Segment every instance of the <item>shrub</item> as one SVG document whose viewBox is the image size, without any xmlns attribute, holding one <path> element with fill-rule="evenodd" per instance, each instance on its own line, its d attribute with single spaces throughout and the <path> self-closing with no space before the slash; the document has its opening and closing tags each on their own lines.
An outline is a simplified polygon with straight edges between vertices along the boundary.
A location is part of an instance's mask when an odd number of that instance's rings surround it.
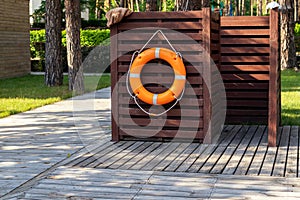
<svg viewBox="0 0 300 200">
<path fill-rule="evenodd" d="M 45 47 L 45 30 L 34 30 L 30 31 L 30 40 L 31 58 L 33 59 L 32 64 L 32 71 L 44 71 Z M 93 48 L 99 45 L 106 46 L 109 44 L 110 31 L 107 29 L 96 29 L 94 30 L 81 30 L 81 43 L 83 59 L 86 57 Z M 62 31 L 62 59 L 63 63 L 64 71 L 67 71 L 66 60 L 67 60 L 66 49 L 66 30 Z"/>
<path fill-rule="evenodd" d="M 296 23 L 295 26 L 294 33 L 295 31 L 295 36 L 300 36 L 300 24 Z"/>
</svg>

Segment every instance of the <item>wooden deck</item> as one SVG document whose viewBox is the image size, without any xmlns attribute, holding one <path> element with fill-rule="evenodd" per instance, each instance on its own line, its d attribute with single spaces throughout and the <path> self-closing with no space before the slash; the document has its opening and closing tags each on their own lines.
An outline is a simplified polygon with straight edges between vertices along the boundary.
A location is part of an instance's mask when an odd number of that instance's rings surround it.
<svg viewBox="0 0 300 200">
<path fill-rule="evenodd" d="M 259 200 L 288 198 L 289 200 L 296 199 L 300 196 L 299 186 L 300 186 L 298 178 L 283 178 L 265 177 L 216 175 L 175 172 L 164 172 L 125 170 L 115 169 L 117 170 L 105 169 L 81 168 L 60 167 L 46 179 L 42 180 L 19 199 L 27 200 L 38 199 L 56 199 L 79 200 L 114 199 L 149 200 L 157 199 L 172 200 L 201 199 L 250 199 Z"/>
<path fill-rule="evenodd" d="M 228 125 L 224 129 L 218 144 L 214 145 L 210 145 L 194 143 L 183 143 L 169 142 L 171 143 L 134 141 L 108 142 L 101 144 L 90 152 L 84 154 L 68 163 L 68 166 L 75 167 L 102 168 L 128 170 L 158 171 L 175 172 L 203 173 L 233 175 L 259 175 L 283 177 L 297 177 L 300 175 L 299 166 L 299 126 L 287 126 L 281 127 L 278 136 L 278 143 L 277 147 L 267 147 L 267 130 L 266 126 Z"/>
</svg>

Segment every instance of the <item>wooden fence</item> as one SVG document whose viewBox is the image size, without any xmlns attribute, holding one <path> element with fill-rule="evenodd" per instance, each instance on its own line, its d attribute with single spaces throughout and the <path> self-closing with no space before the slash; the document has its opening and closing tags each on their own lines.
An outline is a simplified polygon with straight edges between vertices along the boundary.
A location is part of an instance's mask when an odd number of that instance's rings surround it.
<svg viewBox="0 0 300 200">
<path fill-rule="evenodd" d="M 112 140 L 117 141 L 133 136 L 139 137 L 149 135 L 155 131 L 162 118 L 151 118 L 137 107 L 126 91 L 126 79 L 122 78 L 127 72 L 133 52 L 140 49 L 152 34 L 154 30 L 141 29 L 138 34 L 125 34 L 120 38 L 120 34 L 132 29 L 150 27 L 165 28 L 174 30 L 185 34 L 203 46 L 220 70 L 225 85 L 227 98 L 227 123 L 256 123 L 269 125 L 269 145 L 276 146 L 276 136 L 278 125 L 280 121 L 280 81 L 278 45 L 279 40 L 278 29 L 278 11 L 271 10 L 271 17 L 222 17 L 220 22 L 219 15 L 211 14 L 210 9 L 203 9 L 203 11 L 134 13 L 125 20 L 111 28 L 111 56 L 112 60 L 111 69 L 113 94 L 112 99 Z M 203 54 L 202 50 L 196 50 L 194 45 L 170 32 L 167 36 L 176 49 L 182 53 L 184 58 L 188 58 L 185 62 L 187 73 L 187 80 L 192 86 L 186 88 L 185 94 L 179 104 L 167 113 L 166 122 L 161 130 L 150 138 L 170 139 L 176 136 L 181 138 L 194 139 L 201 141 L 215 128 L 215 124 L 211 124 L 211 119 L 220 114 L 211 110 L 218 110 L 219 103 L 211 100 L 216 99 L 219 93 L 218 86 L 214 81 L 216 72 L 212 70 L 209 58 Z M 171 69 L 163 69 L 162 65 L 150 63 L 143 71 L 143 82 L 151 81 L 159 84 L 150 84 L 145 87 L 152 92 L 159 93 L 167 89 L 160 86 L 172 83 L 174 74 Z M 156 40 L 147 47 L 164 47 L 168 45 L 160 40 Z M 196 102 L 190 98 L 194 92 L 198 98 Z M 205 84 L 199 70 L 208 79 Z M 149 110 L 150 106 L 140 102 L 143 107 Z M 209 93 L 208 86 L 212 88 L 213 93 Z M 210 142 L 213 138 L 209 138 L 206 142 Z M 156 107 L 151 111 L 156 112 Z M 151 122 L 151 126 L 147 126 Z"/>
<path fill-rule="evenodd" d="M 142 47 L 153 34 L 153 30 L 142 29 L 138 30 L 136 34 L 124 32 L 132 29 L 148 27 L 156 27 L 163 30 L 173 46 L 186 58 L 184 62 L 187 72 L 187 81 L 190 85 L 186 89 L 182 100 L 171 110 L 167 114 L 166 122 L 161 130 L 151 137 L 151 139 L 170 139 L 175 137 L 185 139 L 193 139 L 201 141 L 205 138 L 205 132 L 209 131 L 209 121 L 211 117 L 211 103 L 207 89 L 199 72 L 205 73 L 209 73 L 209 71 L 204 72 L 203 66 L 209 62 L 209 56 L 202 56 L 202 49 L 197 49 L 198 45 L 192 44 L 187 40 L 191 38 L 200 44 L 203 44 L 204 49 L 212 53 L 216 63 L 220 60 L 218 43 L 219 37 L 219 23 L 220 18 L 216 15 L 211 16 L 209 8 L 202 11 L 178 12 L 154 12 L 134 13 L 125 20 L 111 28 L 111 40 L 112 44 L 111 53 L 111 57 L 114 58 L 111 66 L 112 84 L 112 88 L 116 91 L 112 99 L 112 139 L 116 141 L 127 138 L 133 135 L 137 137 L 149 135 L 156 131 L 158 125 L 162 119 L 161 117 L 150 117 L 139 109 L 127 92 L 125 85 L 125 79 L 121 78 L 128 70 L 132 53 Z M 146 88 L 152 92 L 159 93 L 167 89 L 159 85 L 167 85 L 173 82 L 174 73 L 172 69 L 164 65 L 160 65 L 156 63 L 149 63 L 143 70 L 143 82 L 150 82 L 159 84 L 146 84 Z M 155 39 L 146 47 L 163 47 L 170 48 L 166 42 Z M 175 30 L 190 37 L 190 38 L 183 38 L 174 32 L 169 32 L 163 28 Z M 144 108 L 149 109 L 149 105 L 139 101 Z M 152 112 L 160 112 L 154 106 Z M 196 99 L 191 98 L 195 93 Z M 119 37 L 114 37 L 117 33 Z M 170 104 L 165 107 L 172 106 Z"/>
<path fill-rule="evenodd" d="M 269 141 L 271 145 L 275 145 L 276 134 L 278 125 L 280 121 L 280 83 L 279 52 L 278 11 L 272 10 L 270 16 L 253 17 L 247 16 L 221 17 L 221 72 L 226 89 L 227 101 L 227 112 L 226 123 L 231 124 L 269 124 L 269 136 L 273 135 Z"/>
</svg>

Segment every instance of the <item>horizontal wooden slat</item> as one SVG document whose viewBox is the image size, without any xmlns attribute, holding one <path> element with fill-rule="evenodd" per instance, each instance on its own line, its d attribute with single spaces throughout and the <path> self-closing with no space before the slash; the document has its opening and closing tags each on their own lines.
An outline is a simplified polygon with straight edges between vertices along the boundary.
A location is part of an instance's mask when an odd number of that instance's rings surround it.
<svg viewBox="0 0 300 200">
<path fill-rule="evenodd" d="M 231 99 L 228 99 L 227 102 L 227 109 L 229 109 L 229 107 L 253 107 L 260 108 L 267 107 L 268 105 L 268 101 L 266 100 L 254 100 L 256 99 L 248 100 Z"/>
<path fill-rule="evenodd" d="M 168 116 L 172 116 L 172 117 L 176 116 L 187 117 L 192 117 L 199 116 L 199 117 L 203 116 L 203 112 L 200 108 L 200 110 L 190 109 L 186 109 L 182 108 L 182 109 L 181 109 L 176 108 L 172 109 L 168 112 L 167 113 Z M 131 116 L 139 116 L 144 117 L 149 116 L 146 114 L 138 108 L 122 108 L 122 106 L 119 110 L 119 114 L 124 115 L 130 113 Z M 154 113 L 158 113 L 162 111 L 161 110 L 153 108 L 150 110 Z"/>
<path fill-rule="evenodd" d="M 224 80 L 228 80 L 233 81 L 237 80 L 241 81 L 244 80 L 242 81 L 248 80 L 246 81 L 261 80 L 259 81 L 264 80 L 269 80 L 269 75 L 267 74 L 222 74 L 223 81 Z"/>
<path fill-rule="evenodd" d="M 270 48 L 268 47 L 254 47 L 256 48 L 252 47 L 221 47 L 221 50 L 222 54 L 238 54 L 236 53 L 243 54 L 249 54 L 262 53 L 267 54 L 265 53 L 270 53 Z"/>
<path fill-rule="evenodd" d="M 122 34 L 122 37 L 118 38 L 118 39 L 120 42 L 125 41 L 144 41 L 142 40 L 148 41 L 153 34 L 153 32 L 149 33 L 138 32 L 132 31 L 134 32 L 127 32 Z M 180 40 L 178 41 L 183 41 L 189 38 L 191 38 L 195 40 L 202 40 L 202 33 L 188 33 L 190 32 L 184 33 L 185 37 L 183 39 L 182 35 L 184 34 L 173 33 L 173 32 L 170 33 L 166 31 L 164 33 L 166 37 L 167 37 L 169 41 L 173 41 L 174 42 Z M 162 41 L 166 40 L 159 34 L 158 35 L 154 37 L 151 41 L 158 41 L 158 40 Z M 140 29 L 139 31 L 141 31 Z"/>
<path fill-rule="evenodd" d="M 182 57 L 183 55 L 184 60 L 191 62 L 203 62 L 204 60 L 201 54 L 199 55 L 187 55 L 183 54 Z M 130 62 L 131 60 L 132 55 L 124 55 L 118 58 L 119 63 L 120 62 Z M 206 53 L 205 56 L 207 56 Z"/>
<path fill-rule="evenodd" d="M 251 36 L 256 35 L 261 35 L 266 36 L 264 35 L 269 35 L 270 33 L 269 29 L 229 29 L 223 28 L 220 32 L 221 35 L 224 36 L 228 36 L 245 35 Z"/>
<path fill-rule="evenodd" d="M 187 88 L 186 86 L 184 93 L 184 95 L 202 95 L 203 93 L 203 89 L 201 88 Z M 119 89 L 118 93 L 119 92 L 121 94 L 125 94 L 129 93 L 127 91 L 127 89 L 125 85 L 124 86 L 120 86 Z M 154 91 L 156 90 L 154 89 L 158 87 L 153 87 L 146 86 L 146 90 L 147 89 L 150 91 Z M 157 88 L 161 91 L 162 88 Z"/>
<path fill-rule="evenodd" d="M 148 19 L 155 19 L 159 20 L 164 19 L 173 19 L 174 21 L 177 19 L 195 19 L 202 18 L 202 11 L 193 11 L 185 12 L 181 11 L 177 12 L 159 12 L 154 11 L 150 12 L 135 12 L 126 18 L 126 20 L 130 20 L 143 19 L 143 20 Z"/>
<path fill-rule="evenodd" d="M 244 116 L 246 112 L 247 114 L 247 116 L 253 116 L 262 115 L 266 115 L 264 116 L 268 115 L 268 110 L 259 110 L 255 109 L 257 110 L 241 109 L 230 109 L 228 110 L 227 111 L 227 115 L 234 116 Z"/>
<path fill-rule="evenodd" d="M 263 124 L 267 124 L 268 118 L 267 116 L 250 116 L 246 115 L 240 116 L 235 116 L 227 115 L 226 118 L 225 123 L 234 124 L 248 123 Z"/>
<path fill-rule="evenodd" d="M 257 90 L 259 89 L 268 90 L 269 85 L 266 81 L 266 83 L 260 83 L 251 82 L 247 83 L 224 83 L 224 85 L 226 89 L 235 90 L 235 89 L 238 90 Z"/>
<path fill-rule="evenodd" d="M 180 134 L 177 135 L 177 131 L 171 130 L 161 130 L 156 134 L 152 137 L 165 138 L 173 138 L 175 137 L 179 139 L 181 138 L 182 139 L 187 138 L 187 139 L 191 138 L 196 139 L 203 139 L 203 135 L 204 135 L 203 131 L 194 131 L 180 130 Z M 152 130 L 144 130 L 141 132 L 140 130 L 123 128 L 120 131 L 120 135 L 123 136 L 129 136 L 133 137 L 134 135 L 128 133 L 135 133 L 137 137 L 138 136 L 143 137 L 152 136 L 154 131 Z"/>
<path fill-rule="evenodd" d="M 203 99 L 200 98 L 198 99 L 184 98 L 183 97 L 179 103 L 179 105 L 188 106 L 194 106 L 199 107 L 203 106 Z M 133 99 L 128 97 L 119 97 L 119 101 L 118 101 L 120 105 L 120 106 L 125 105 L 128 107 L 129 104 L 135 105 L 135 103 Z M 142 105 L 143 107 L 143 104 Z"/>
<path fill-rule="evenodd" d="M 197 44 L 187 44 L 189 43 L 183 44 L 182 43 L 178 44 L 174 43 L 176 42 L 170 41 L 174 47 L 178 52 L 185 52 L 189 53 L 190 52 L 194 54 L 197 53 L 201 53 L 203 49 L 201 45 Z M 119 44 L 118 47 L 118 51 L 124 51 L 126 52 L 134 50 L 139 50 L 145 45 L 143 44 L 147 42 L 146 40 L 144 43 L 134 44 L 134 42 L 133 42 L 130 44 Z M 164 48 L 171 49 L 169 44 L 154 44 L 152 43 L 147 45 L 147 48 Z"/>
<path fill-rule="evenodd" d="M 222 62 L 269 62 L 269 56 L 222 56 L 221 58 Z"/>
<path fill-rule="evenodd" d="M 187 74 L 199 74 L 199 72 L 200 71 L 201 72 L 203 71 L 199 69 L 201 69 L 204 67 L 202 66 L 197 65 L 197 67 L 199 70 L 199 71 L 196 69 L 195 66 L 190 65 L 192 64 L 186 64 L 185 62 L 185 66 Z M 152 65 L 150 70 L 153 71 L 157 71 L 155 72 L 160 73 L 165 72 L 165 69 L 162 69 L 161 66 L 157 65 Z M 129 67 L 129 63 L 128 65 L 121 65 L 121 63 L 118 67 L 118 71 L 122 73 L 127 73 Z M 146 66 L 145 70 L 148 71 Z"/>
<path fill-rule="evenodd" d="M 164 125 L 164 127 L 169 127 L 196 128 L 194 127 L 199 128 L 203 127 L 203 120 L 200 118 L 199 120 L 185 119 L 182 120 L 178 119 L 166 119 L 164 124 L 162 124 L 162 119 L 156 118 L 158 119 L 152 118 L 151 120 L 146 118 L 133 118 L 131 119 L 123 117 L 120 117 L 119 120 L 119 124 L 121 127 L 126 126 L 124 127 L 132 126 L 136 126 L 137 124 L 141 126 L 147 126 L 151 121 L 151 126 L 154 127 L 159 127 L 162 125 Z"/>
<path fill-rule="evenodd" d="M 127 23 L 122 23 L 118 25 L 118 29 L 122 31 L 125 30 L 130 30 L 136 28 L 151 27 L 162 28 L 166 28 L 180 30 L 188 30 L 186 29 L 195 30 L 201 30 L 203 27 L 201 23 L 197 22 L 181 22 L 177 23 L 173 22 L 166 22 L 162 23 L 158 22 L 129 22 Z"/>
<path fill-rule="evenodd" d="M 268 45 L 269 43 L 269 38 L 221 38 L 221 45 L 226 45 L 224 44 L 228 45 L 230 44 L 239 45 L 237 44 L 242 45 Z"/>
<path fill-rule="evenodd" d="M 248 72 L 257 71 L 269 71 L 270 66 L 268 65 L 226 65 L 222 64 L 221 66 L 221 70 L 222 72 L 231 71 L 250 71 Z"/>
<path fill-rule="evenodd" d="M 264 99 L 268 98 L 268 93 L 260 92 L 255 92 L 241 91 L 235 92 L 233 91 L 230 91 L 226 92 L 226 94 L 227 98 L 242 99 L 248 98 L 249 99 L 253 99 L 264 98 Z"/>
</svg>

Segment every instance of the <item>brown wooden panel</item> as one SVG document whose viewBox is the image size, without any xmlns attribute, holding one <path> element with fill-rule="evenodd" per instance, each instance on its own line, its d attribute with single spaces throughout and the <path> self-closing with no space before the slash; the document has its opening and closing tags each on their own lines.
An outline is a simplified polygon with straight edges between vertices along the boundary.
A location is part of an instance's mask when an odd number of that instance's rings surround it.
<svg viewBox="0 0 300 200">
<path fill-rule="evenodd" d="M 249 81 L 258 80 L 262 81 L 262 80 L 266 81 L 264 80 L 269 80 L 269 75 L 267 74 L 222 74 L 222 76 L 223 80 L 238 81 Z"/>
<path fill-rule="evenodd" d="M 180 105 L 185 106 L 191 106 L 202 107 L 203 105 L 203 100 L 200 96 L 198 100 L 197 98 L 197 100 L 193 98 L 194 99 L 190 98 L 182 98 L 180 102 L 179 103 Z M 128 103 L 130 105 L 136 105 L 133 99 L 128 97 L 128 96 L 124 97 L 119 97 L 119 104 L 122 105 L 126 105 L 127 107 Z M 198 108 L 201 109 L 203 108 Z"/>
<path fill-rule="evenodd" d="M 256 90 L 260 89 L 265 90 L 267 91 L 269 87 L 269 85 L 266 81 L 266 83 L 262 83 L 250 82 L 248 83 L 224 83 L 226 89 L 235 90 L 233 89 L 240 90 Z"/>
<path fill-rule="evenodd" d="M 187 88 L 187 86 L 184 92 L 184 95 L 202 95 L 203 93 L 203 89 L 201 88 Z M 124 85 L 119 87 L 119 93 L 122 94 L 126 94 L 128 93 L 125 84 Z M 146 87 L 149 91 L 153 91 L 154 93 L 156 87 L 148 87 L 150 86 Z M 160 92 L 160 87 L 159 90 Z"/>
<path fill-rule="evenodd" d="M 175 137 L 179 139 L 192 139 L 190 138 L 199 139 L 203 139 L 204 135 L 204 134 L 203 130 L 195 131 L 182 130 L 181 129 L 180 134 L 177 135 L 177 131 L 175 130 L 161 130 L 161 131 L 152 137 L 161 138 L 173 138 Z M 143 131 L 127 128 L 129 129 L 123 128 L 123 130 L 120 130 L 120 135 L 122 136 L 133 137 L 133 136 L 128 134 L 129 131 L 129 133 L 134 132 L 138 135 L 135 136 L 142 136 L 146 137 L 151 135 L 153 134 L 153 130 L 143 130 Z M 128 132 L 125 131 L 128 130 Z"/>
<path fill-rule="evenodd" d="M 234 36 L 239 35 L 254 36 L 258 36 L 262 35 L 264 36 L 269 35 L 269 29 L 225 29 L 221 30 L 221 35 L 224 36 Z"/>
<path fill-rule="evenodd" d="M 125 34 L 124 34 L 118 39 L 120 42 L 127 41 L 148 41 L 149 39 L 153 34 L 152 32 L 150 33 L 141 33 L 129 32 Z M 182 36 L 176 33 L 172 33 L 166 32 L 168 33 L 164 33 L 168 39 L 170 41 L 175 42 L 179 40 L 180 41 L 184 41 L 182 40 L 186 38 L 182 38 Z M 185 33 L 186 36 L 191 38 L 195 40 L 202 40 L 202 33 L 190 33 L 189 32 Z M 159 35 L 155 37 L 150 41 L 158 41 L 165 40 L 162 36 Z"/>
<path fill-rule="evenodd" d="M 171 22 L 133 22 L 130 22 L 126 23 L 122 23 L 118 25 L 118 30 L 125 31 L 125 30 L 129 30 L 137 28 L 149 27 L 164 28 L 179 30 L 184 30 L 191 29 L 189 30 L 201 29 L 203 28 L 201 23 L 197 22 L 181 22 L 177 23 Z"/>
<path fill-rule="evenodd" d="M 266 92 L 251 92 L 244 90 L 242 91 L 228 91 L 226 92 L 227 98 L 238 99 L 244 99 L 246 98 L 251 99 L 255 99 L 262 98 L 267 99 L 268 97 L 268 93 Z"/>
<path fill-rule="evenodd" d="M 222 61 L 223 62 L 269 62 L 269 56 L 223 56 L 221 57 Z"/>
<path fill-rule="evenodd" d="M 261 72 L 266 71 L 266 72 L 269 71 L 270 66 L 268 65 L 226 65 L 222 64 L 221 69 L 222 72 L 226 72 L 230 71 L 234 72 L 235 71 L 250 71 L 248 72 L 256 71 L 258 72 L 263 71 Z"/>
<path fill-rule="evenodd" d="M 168 112 L 167 113 L 168 116 L 174 117 L 178 116 L 185 117 L 193 117 L 197 116 L 201 117 L 203 116 L 203 112 L 202 110 L 188 109 L 180 108 L 182 109 L 177 108 L 173 108 L 175 109 L 172 109 Z M 146 114 L 138 108 L 128 108 L 120 107 L 119 112 L 119 114 L 124 115 L 130 113 L 130 115 L 135 116 L 148 117 L 148 115 Z M 155 113 L 158 113 L 162 111 L 160 109 L 152 108 L 151 111 Z"/>
<path fill-rule="evenodd" d="M 222 54 L 254 54 L 263 53 L 265 54 L 270 53 L 270 48 L 268 47 L 221 47 L 221 50 Z"/>
<path fill-rule="evenodd" d="M 119 122 L 119 124 L 121 127 L 126 126 L 124 127 L 132 126 L 136 126 L 137 124 L 140 126 L 145 126 L 149 125 L 150 121 L 151 121 L 151 125 L 155 128 L 161 125 L 161 123 L 162 119 L 158 118 L 151 118 L 153 119 L 144 118 L 138 117 L 140 118 L 133 118 L 131 119 L 123 117 L 120 117 Z M 164 126 L 165 127 L 171 127 L 194 128 L 203 127 L 203 121 L 200 117 L 200 119 L 182 119 L 184 120 L 176 119 L 166 119 Z"/>
<path fill-rule="evenodd" d="M 185 12 L 181 11 L 177 12 L 159 12 L 154 11 L 150 12 L 136 12 L 132 13 L 129 17 L 126 18 L 127 21 L 134 20 L 140 20 L 153 19 L 160 20 L 165 19 L 163 20 L 170 19 L 171 19 L 175 21 L 177 19 L 186 19 L 184 20 L 193 19 L 197 19 L 202 18 L 202 12 L 200 11 L 193 11 Z"/>
<path fill-rule="evenodd" d="M 221 45 L 235 44 L 236 45 L 240 44 L 245 45 L 268 45 L 269 43 L 269 38 L 221 38 Z M 246 51 L 245 53 L 247 53 Z"/>
<path fill-rule="evenodd" d="M 183 58 L 188 61 L 193 62 L 203 62 L 203 58 L 202 55 L 187 55 L 183 54 Z M 132 55 L 124 55 L 118 58 L 119 63 L 120 62 L 130 62 L 131 60 Z"/>
<path fill-rule="evenodd" d="M 258 100 L 254 99 L 244 100 L 234 99 L 231 99 L 227 100 L 227 107 L 228 107 L 227 109 L 229 110 L 233 107 L 254 107 L 258 109 L 263 108 L 267 108 L 268 104 L 268 101 L 266 100 Z M 230 109 L 228 109 L 229 107 Z"/>
<path fill-rule="evenodd" d="M 182 53 L 184 52 L 187 53 L 191 52 L 192 53 L 201 53 L 202 49 L 201 45 L 197 44 L 177 44 L 171 41 L 170 41 L 176 50 Z M 143 47 L 144 43 L 141 44 L 139 41 L 139 44 L 119 44 L 119 51 L 127 52 L 130 50 L 139 50 Z M 155 48 L 159 47 L 160 48 L 164 48 L 171 49 L 169 45 L 167 44 L 156 44 L 150 43 L 152 44 L 147 45 L 147 48 Z M 147 42 L 146 40 L 145 43 Z"/>
<path fill-rule="evenodd" d="M 224 122 L 231 124 L 244 124 L 248 123 L 259 124 L 267 124 L 268 118 L 267 116 L 249 116 L 245 115 L 241 116 L 235 116 L 227 115 L 226 117 L 226 121 Z"/>
</svg>

